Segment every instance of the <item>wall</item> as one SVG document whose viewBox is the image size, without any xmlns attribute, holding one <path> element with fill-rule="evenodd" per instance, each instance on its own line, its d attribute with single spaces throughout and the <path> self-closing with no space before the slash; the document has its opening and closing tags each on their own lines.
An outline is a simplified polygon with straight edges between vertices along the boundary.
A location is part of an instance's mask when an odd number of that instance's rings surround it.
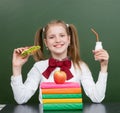
<svg viewBox="0 0 120 113">
<path fill-rule="evenodd" d="M 119 12 L 120 8 L 120 0 L 58 0 L 60 1 L 54 0 L 0 0 L 0 53 L 1 51 L 0 58 L 0 103 L 15 103 L 10 85 L 10 78 L 12 74 L 12 53 L 14 49 L 19 47 L 33 44 L 34 36 L 37 29 L 41 26 L 45 26 L 45 24 L 51 20 L 55 19 L 59 19 L 63 20 L 69 24 L 70 23 L 74 24 L 77 27 L 80 40 L 81 56 L 84 61 L 88 64 L 93 74 L 94 79 L 96 82 L 99 69 L 99 62 L 94 61 L 93 55 L 91 50 L 94 49 L 96 39 L 94 35 L 89 29 L 94 28 L 99 34 L 100 39 L 103 43 L 104 48 L 108 51 L 110 55 L 110 59 L 108 73 L 109 73 L 107 89 L 106 95 L 105 102 L 111 102 L 111 101 L 115 102 L 120 101 L 120 96 L 119 80 L 120 82 L 119 67 L 120 62 L 119 58 L 120 52 L 119 53 L 120 29 L 120 16 Z M 29 70 L 32 66 L 34 62 L 31 57 L 28 62 L 23 66 L 23 80 L 26 80 L 26 75 Z M 38 90 L 34 97 L 29 102 L 38 102 Z M 90 100 L 84 95 L 84 101 L 88 102 Z"/>
</svg>

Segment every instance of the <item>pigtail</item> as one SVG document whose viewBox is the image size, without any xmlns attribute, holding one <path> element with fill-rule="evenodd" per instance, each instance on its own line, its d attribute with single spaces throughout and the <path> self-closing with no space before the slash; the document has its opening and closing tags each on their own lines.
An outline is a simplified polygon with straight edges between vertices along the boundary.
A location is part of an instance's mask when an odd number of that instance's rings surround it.
<svg viewBox="0 0 120 113">
<path fill-rule="evenodd" d="M 80 66 L 79 62 L 81 61 L 80 56 L 79 50 L 80 51 L 79 47 L 79 43 L 78 34 L 76 29 L 74 25 L 72 24 L 70 24 L 69 27 L 69 31 L 71 39 L 69 48 L 68 49 L 68 56 L 70 56 L 73 62 L 74 66 L 77 66 L 75 65 L 76 63 L 79 68 Z"/>
<path fill-rule="evenodd" d="M 38 29 L 35 35 L 34 42 L 35 47 L 36 46 L 39 45 L 41 47 L 40 50 L 34 53 L 33 57 L 35 61 L 39 61 L 44 59 L 43 51 L 44 49 L 43 45 L 44 47 L 42 35 L 43 33 L 43 29 L 41 28 L 42 29 Z"/>
</svg>

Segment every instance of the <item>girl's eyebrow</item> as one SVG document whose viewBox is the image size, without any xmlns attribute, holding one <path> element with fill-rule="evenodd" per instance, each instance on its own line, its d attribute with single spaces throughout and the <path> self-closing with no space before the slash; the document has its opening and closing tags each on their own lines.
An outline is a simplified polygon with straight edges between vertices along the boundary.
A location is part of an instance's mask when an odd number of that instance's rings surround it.
<svg viewBox="0 0 120 113">
<path fill-rule="evenodd" d="M 51 37 L 49 36 L 56 36 L 53 34 L 51 34 L 47 36 Z"/>
</svg>

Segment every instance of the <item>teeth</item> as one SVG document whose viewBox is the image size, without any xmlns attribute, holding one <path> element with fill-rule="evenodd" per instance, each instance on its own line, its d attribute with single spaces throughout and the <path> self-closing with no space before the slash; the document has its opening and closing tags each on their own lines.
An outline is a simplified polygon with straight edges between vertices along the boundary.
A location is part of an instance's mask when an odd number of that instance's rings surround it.
<svg viewBox="0 0 120 113">
<path fill-rule="evenodd" d="M 62 47 L 62 45 L 55 45 L 55 47 Z"/>
</svg>

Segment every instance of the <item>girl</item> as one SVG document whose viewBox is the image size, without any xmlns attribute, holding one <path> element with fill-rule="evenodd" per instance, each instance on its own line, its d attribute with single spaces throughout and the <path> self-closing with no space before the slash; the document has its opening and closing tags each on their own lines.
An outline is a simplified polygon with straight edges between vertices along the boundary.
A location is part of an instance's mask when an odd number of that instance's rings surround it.
<svg viewBox="0 0 120 113">
<path fill-rule="evenodd" d="M 92 75 L 87 65 L 81 60 L 79 52 L 79 42 L 76 28 L 71 23 L 70 25 L 66 24 L 63 21 L 57 20 L 49 22 L 44 28 L 38 30 L 36 34 L 34 44 L 36 45 L 40 45 L 41 49 L 37 52 L 34 54 L 34 58 L 37 62 L 33 65 L 32 69 L 28 73 L 26 81 L 23 84 L 22 79 L 22 75 L 21 70 L 22 72 L 22 67 L 27 61 L 29 57 L 30 56 L 24 57 L 24 58 L 20 55 L 22 51 L 26 50 L 29 47 L 23 47 L 15 49 L 13 53 L 13 58 L 12 62 L 13 74 L 11 78 L 11 84 L 15 99 L 18 104 L 22 104 L 27 102 L 34 94 L 41 82 L 52 82 L 54 81 L 53 76 L 56 69 L 65 67 L 64 68 L 63 70 L 67 71 L 68 76 L 67 77 L 67 81 L 65 82 L 70 82 L 70 81 L 74 82 L 78 82 L 82 85 L 84 90 L 86 94 L 91 100 L 92 102 L 99 103 L 104 99 L 105 95 L 107 79 L 108 72 L 107 74 L 108 62 L 109 56 L 106 50 L 102 49 L 94 51 L 93 52 L 95 59 L 99 60 L 100 62 L 100 70 L 96 84 L 93 80 Z M 44 43 L 46 47 L 50 52 L 50 58 L 45 60 L 43 52 L 44 48 L 43 49 Z M 42 102 L 41 91 L 39 91 L 39 101 Z M 59 63 L 61 62 L 68 62 L 66 63 Z M 59 62 L 58 64 L 55 62 Z M 54 65 L 54 67 L 50 67 Z"/>
</svg>

